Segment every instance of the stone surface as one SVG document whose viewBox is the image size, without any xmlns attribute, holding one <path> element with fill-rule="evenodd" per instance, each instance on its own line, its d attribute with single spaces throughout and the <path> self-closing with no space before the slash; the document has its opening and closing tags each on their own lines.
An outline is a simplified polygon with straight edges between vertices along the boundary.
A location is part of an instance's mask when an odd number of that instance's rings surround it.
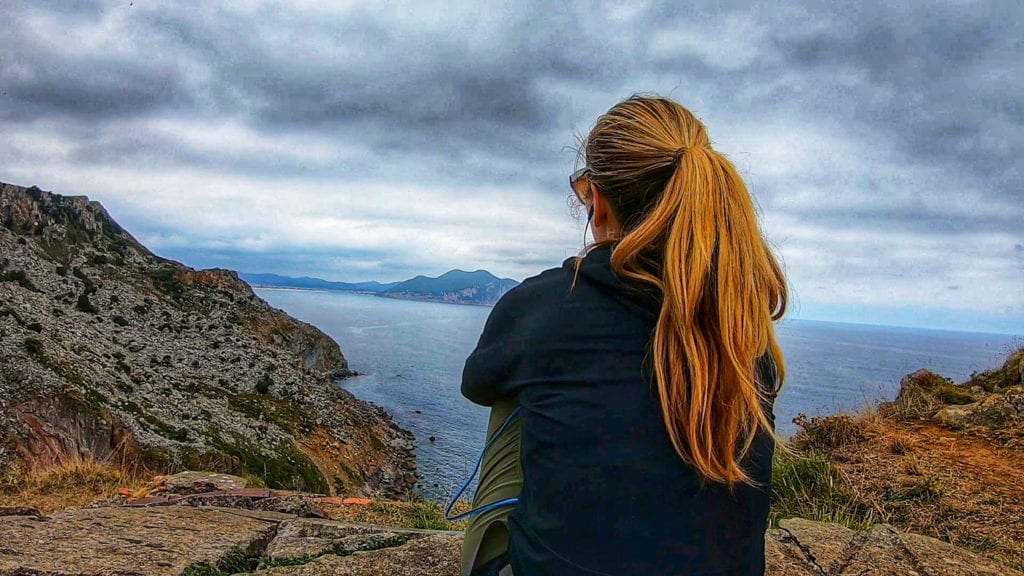
<svg viewBox="0 0 1024 576">
<path fill-rule="evenodd" d="M 213 567 L 221 560 L 244 551 L 257 574 L 308 576 L 449 576 L 458 575 L 462 533 L 349 524 L 263 511 L 169 505 L 154 507 L 116 507 L 81 509 L 59 513 L 48 519 L 26 516 L 0 516 L 0 576 L 43 574 L 50 576 L 85 576 L 119 574 L 176 575 L 201 562 Z M 766 534 L 766 576 L 1010 576 L 1020 574 L 960 548 L 923 536 L 900 533 L 885 524 L 860 533 L 832 524 L 790 518 Z M 259 559 L 297 564 L 258 569 Z"/>
<path fill-rule="evenodd" d="M 917 568 L 914 559 L 900 543 L 899 533 L 888 525 L 873 526 L 867 533 L 858 536 L 846 553 L 850 556 L 840 574 L 903 576 L 927 576 Z"/>
<path fill-rule="evenodd" d="M 245 489 L 248 481 L 240 477 L 228 474 L 212 472 L 185 471 L 173 475 L 159 477 L 156 481 L 159 492 L 173 494 L 195 494 L 220 490 L 226 490 Z"/>
<path fill-rule="evenodd" d="M 380 528 L 339 523 L 326 520 L 313 520 L 304 519 L 285 522 L 280 527 L 276 537 L 269 545 L 265 553 L 273 560 L 299 558 L 305 555 L 320 555 L 336 550 L 350 552 L 367 547 L 360 544 L 359 538 L 372 537 L 383 533 Z"/>
<path fill-rule="evenodd" d="M 155 508 L 103 508 L 79 509 L 56 514 L 49 520 L 8 517 L 0 518 L 0 576 L 20 574 L 75 575 L 113 574 L 178 575 L 188 566 L 196 562 L 217 563 L 233 548 L 260 550 L 273 538 L 279 521 L 252 517 L 244 511 L 223 509 L 202 509 L 187 507 L 159 507 Z"/>
<path fill-rule="evenodd" d="M 153 254 L 113 220 L 98 202 L 0 183 L 0 474 L 15 465 L 44 466 L 70 458 L 134 458 L 153 471 L 208 468 L 262 478 L 269 487 L 335 494 L 402 497 L 416 483 L 412 434 L 399 428 L 383 410 L 359 400 L 333 382 L 349 370 L 338 345 L 321 331 L 267 304 L 230 269 L 196 270 Z"/>
<path fill-rule="evenodd" d="M 924 574 L 933 575 L 943 574 L 950 576 L 997 576 L 1011 573 L 999 567 L 993 566 L 979 560 L 977 556 L 950 544 L 927 537 L 915 534 L 901 534 L 900 539 L 909 554 L 915 558 L 916 564 Z"/>
<path fill-rule="evenodd" d="M 779 533 L 789 536 L 789 540 L 784 537 L 777 540 L 780 544 L 787 544 L 795 547 L 799 551 L 803 553 L 802 558 L 808 563 L 829 574 L 837 573 L 846 560 L 847 551 L 858 534 L 854 531 L 839 525 L 814 522 L 798 518 L 780 521 Z"/>
<path fill-rule="evenodd" d="M 999 428 L 1012 427 L 1021 428 L 1021 423 L 1024 418 L 1024 389 L 1018 388 L 1010 388 L 991 393 L 981 393 L 978 401 L 967 404 L 946 406 L 940 409 L 933 415 L 933 419 L 948 426 L 954 426 L 966 424 L 975 424 L 992 428 Z"/>
<path fill-rule="evenodd" d="M 968 551 L 926 536 L 902 533 L 887 525 L 877 525 L 861 534 L 840 526 L 798 519 L 780 521 L 780 528 L 769 531 L 766 537 L 766 576 L 1011 576 L 1020 574 L 1007 567 L 1001 566 Z"/>
<path fill-rule="evenodd" d="M 460 572 L 460 553 L 462 542 L 461 536 L 440 534 L 436 534 L 412 541 L 399 547 L 356 553 L 349 556 L 326 555 L 304 565 L 269 569 L 258 573 L 267 575 L 292 576 L 338 576 L 342 575 L 355 576 L 458 576 Z"/>
<path fill-rule="evenodd" d="M 933 419 L 948 426 L 962 424 L 966 422 L 977 407 L 979 403 L 972 403 L 964 405 L 952 405 L 946 406 L 940 409 L 933 415 Z"/>
</svg>

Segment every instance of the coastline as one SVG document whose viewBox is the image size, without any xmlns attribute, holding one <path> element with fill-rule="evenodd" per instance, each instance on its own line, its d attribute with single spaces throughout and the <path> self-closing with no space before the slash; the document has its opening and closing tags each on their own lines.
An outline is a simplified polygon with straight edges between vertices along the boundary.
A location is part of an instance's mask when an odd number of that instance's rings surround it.
<svg viewBox="0 0 1024 576">
<path fill-rule="evenodd" d="M 455 301 L 445 299 L 426 296 L 418 296 L 389 294 L 380 292 L 357 290 L 340 290 L 324 288 L 289 287 L 258 284 L 249 285 L 254 289 L 281 291 L 310 292 L 321 293 L 347 293 L 368 295 L 396 300 L 401 300 L 419 302 L 428 302 L 432 303 L 493 308 L 494 304 L 473 302 Z"/>
</svg>

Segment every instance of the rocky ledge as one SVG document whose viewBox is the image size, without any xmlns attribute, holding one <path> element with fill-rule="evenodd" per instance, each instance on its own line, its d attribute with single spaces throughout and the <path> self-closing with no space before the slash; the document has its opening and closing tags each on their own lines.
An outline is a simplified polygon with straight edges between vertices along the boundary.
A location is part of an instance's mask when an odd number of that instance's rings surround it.
<svg viewBox="0 0 1024 576">
<path fill-rule="evenodd" d="M 213 505 L 192 504 L 113 506 L 67 510 L 47 519 L 28 510 L 0 511 L 0 576 L 43 574 L 51 576 L 147 575 L 151 576 L 245 574 L 324 576 L 458 575 L 462 533 L 358 525 L 265 510 L 223 506 L 232 499 L 224 497 Z M 885 524 L 860 533 L 832 524 L 790 518 L 766 534 L 767 575 L 772 576 L 882 576 L 1009 576 L 1016 573 L 962 549 L 928 537 L 900 532 Z"/>
<path fill-rule="evenodd" d="M 150 470 L 213 469 L 259 477 L 267 486 L 315 492 L 398 496 L 406 494 L 416 481 L 412 434 L 397 427 L 387 414 L 340 389 L 332 380 L 349 373 L 339 346 L 322 332 L 268 305 L 229 269 L 196 270 L 153 254 L 115 222 L 101 205 L 82 196 L 72 197 L 0 183 L 0 474 L 13 468 L 43 466 L 69 458 L 104 459 L 115 455 L 119 461 L 138 462 Z"/>
</svg>

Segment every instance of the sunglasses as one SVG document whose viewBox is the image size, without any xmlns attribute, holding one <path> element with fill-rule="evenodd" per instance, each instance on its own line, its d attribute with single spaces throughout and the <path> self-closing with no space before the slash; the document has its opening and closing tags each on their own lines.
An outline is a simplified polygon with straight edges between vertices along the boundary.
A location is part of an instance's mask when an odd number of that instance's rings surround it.
<svg viewBox="0 0 1024 576">
<path fill-rule="evenodd" d="M 589 167 L 584 167 L 577 170 L 570 175 L 569 180 L 570 186 L 579 201 L 585 205 L 590 201 L 591 191 L 589 179 Z"/>
</svg>

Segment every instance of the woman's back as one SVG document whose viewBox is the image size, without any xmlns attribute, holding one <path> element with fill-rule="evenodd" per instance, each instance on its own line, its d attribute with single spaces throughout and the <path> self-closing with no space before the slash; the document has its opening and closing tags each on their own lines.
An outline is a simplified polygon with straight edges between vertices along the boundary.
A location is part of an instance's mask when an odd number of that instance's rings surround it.
<svg viewBox="0 0 1024 576">
<path fill-rule="evenodd" d="M 753 199 L 732 163 L 714 148 L 703 124 L 689 111 L 669 99 L 635 96 L 617 104 L 599 118 L 580 149 L 585 165 L 569 176 L 570 188 L 585 211 L 596 243 L 585 258 L 527 280 L 498 302 L 464 371 L 463 394 L 486 406 L 501 398 L 515 398 L 520 405 L 522 489 L 510 522 L 512 567 L 522 576 L 582 574 L 686 574 L 758 576 L 764 573 L 763 551 L 774 440 L 772 402 L 784 376 L 784 364 L 772 324 L 785 313 L 788 292 L 785 277 L 758 225 Z"/>
<path fill-rule="evenodd" d="M 516 574 L 722 574 L 751 575 L 763 573 L 763 545 L 773 444 L 769 435 L 759 434 L 743 465 L 759 488 L 740 483 L 731 491 L 720 483 L 702 483 L 696 471 L 677 455 L 666 431 L 648 356 L 661 302 L 653 291 L 626 287 L 610 269 L 611 247 L 601 246 L 588 253 L 577 276 L 571 262 L 530 279 L 504 297 L 492 313 L 476 351 L 467 361 L 462 392 L 472 400 L 486 405 L 501 397 L 516 396 L 521 407 L 523 491 L 510 521 L 512 566 Z"/>
</svg>

